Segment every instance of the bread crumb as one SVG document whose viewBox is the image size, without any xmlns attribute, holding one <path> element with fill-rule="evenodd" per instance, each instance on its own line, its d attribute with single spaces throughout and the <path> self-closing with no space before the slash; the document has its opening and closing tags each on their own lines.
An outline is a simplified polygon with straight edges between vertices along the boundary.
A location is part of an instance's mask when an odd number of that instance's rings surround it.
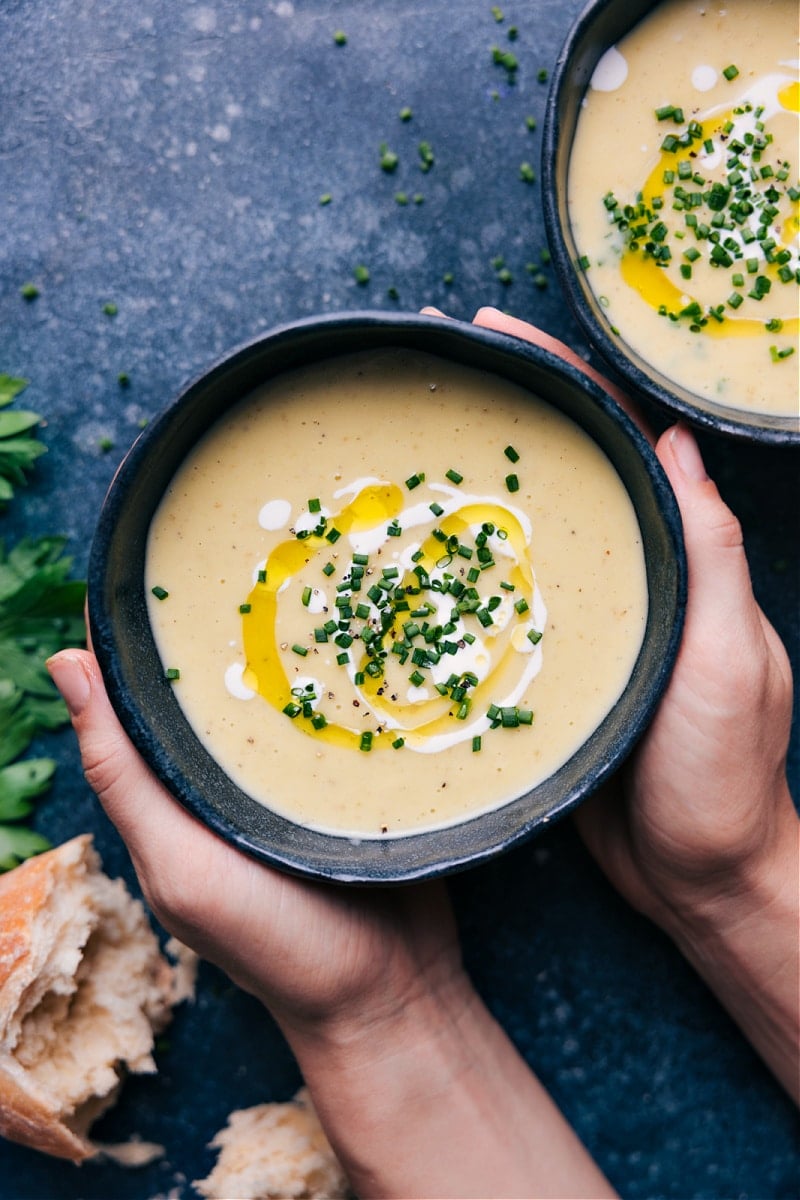
<svg viewBox="0 0 800 1200">
<path fill-rule="evenodd" d="M 216 1166 L 205 1180 L 194 1181 L 194 1186 L 206 1200 L 346 1200 L 351 1194 L 346 1177 L 321 1127 L 307 1089 L 303 1087 L 289 1103 L 266 1103 L 230 1113 L 226 1127 L 216 1134 L 210 1145 L 221 1150 Z"/>
</svg>

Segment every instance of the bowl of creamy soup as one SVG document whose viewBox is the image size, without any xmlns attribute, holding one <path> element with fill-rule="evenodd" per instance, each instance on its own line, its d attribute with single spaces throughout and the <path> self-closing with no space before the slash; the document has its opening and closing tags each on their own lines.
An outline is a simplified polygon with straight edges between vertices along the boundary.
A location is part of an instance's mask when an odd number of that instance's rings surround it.
<svg viewBox="0 0 800 1200">
<path fill-rule="evenodd" d="M 471 325 L 427 317 L 355 313 L 300 321 L 239 348 L 187 386 L 143 432 L 120 466 L 99 518 L 89 562 L 90 633 L 116 713 L 145 760 L 178 800 L 228 842 L 271 864 L 305 876 L 351 883 L 391 883 L 455 871 L 507 849 L 568 812 L 607 778 L 633 748 L 667 682 L 679 642 L 684 607 L 685 568 L 679 517 L 671 490 L 647 441 L 602 388 L 539 347 Z"/>
<path fill-rule="evenodd" d="M 800 443 L 800 221 L 800 182 L 797 8 L 793 0 L 665 0 L 595 1 L 577 19 L 561 52 L 551 85 L 543 147 L 545 216 L 551 248 L 567 297 L 593 348 L 629 387 L 695 424 L 741 438 L 777 444 Z"/>
</svg>

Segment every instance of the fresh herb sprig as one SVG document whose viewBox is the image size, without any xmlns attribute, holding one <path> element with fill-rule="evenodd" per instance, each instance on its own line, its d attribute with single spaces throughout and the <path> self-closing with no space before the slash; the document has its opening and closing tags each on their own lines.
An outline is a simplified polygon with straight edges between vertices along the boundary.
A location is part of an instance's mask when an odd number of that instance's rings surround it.
<svg viewBox="0 0 800 1200">
<path fill-rule="evenodd" d="M 34 539 L 24 539 L 8 550 L 0 539 L 0 871 L 9 870 L 25 859 L 48 848 L 50 843 L 41 835 L 18 823 L 31 814 L 34 801 L 50 787 L 56 764 L 52 758 L 22 758 L 39 732 L 58 729 L 68 721 L 67 709 L 55 690 L 44 665 L 48 657 L 60 649 L 84 644 L 83 610 L 85 585 L 69 578 L 72 560 L 64 555 L 65 538 L 47 536 Z M 26 474 L 46 447 L 27 435 L 40 424 L 40 417 L 32 412 L 0 413 L 0 498 L 7 501 L 14 495 L 14 488 L 26 483 Z M 0 406 L 5 407 L 24 389 L 25 381 L 0 374 Z"/>
<path fill-rule="evenodd" d="M 4 507 L 13 497 L 15 488 L 23 486 L 26 481 L 26 474 L 32 467 L 37 458 L 45 451 L 45 446 L 30 434 L 40 423 L 41 419 L 37 414 L 22 410 L 0 412 L 0 507 Z M 0 374 L 0 409 L 6 408 L 27 386 L 27 380 L 10 376 L 6 374 Z"/>
</svg>

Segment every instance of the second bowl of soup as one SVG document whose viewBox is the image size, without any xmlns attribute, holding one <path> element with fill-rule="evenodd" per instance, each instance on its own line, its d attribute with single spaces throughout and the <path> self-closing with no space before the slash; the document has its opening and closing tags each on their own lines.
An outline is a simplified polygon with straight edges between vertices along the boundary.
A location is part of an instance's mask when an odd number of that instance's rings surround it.
<svg viewBox="0 0 800 1200">
<path fill-rule="evenodd" d="M 596 0 L 579 17 L 559 59 L 549 100 L 544 152 L 546 219 L 554 256 L 569 299 L 593 346 L 631 387 L 701 425 L 745 438 L 776 443 L 800 442 L 799 347 L 800 266 L 797 11 L 791 0 L 731 0 L 722 7 L 697 0 L 665 0 L 661 2 Z"/>
</svg>

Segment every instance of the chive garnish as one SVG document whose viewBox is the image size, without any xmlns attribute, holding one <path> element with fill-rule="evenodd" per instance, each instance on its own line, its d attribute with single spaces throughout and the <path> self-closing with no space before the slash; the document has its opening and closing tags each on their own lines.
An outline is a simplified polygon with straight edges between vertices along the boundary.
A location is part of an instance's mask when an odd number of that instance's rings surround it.
<svg viewBox="0 0 800 1200">
<path fill-rule="evenodd" d="M 507 445 L 504 451 L 505 456 L 513 463 L 519 462 L 519 454 L 512 445 Z"/>
<path fill-rule="evenodd" d="M 168 597 L 169 593 L 166 589 L 156 584 L 151 590 L 153 595 L 160 601 L 162 601 Z"/>
<path fill-rule="evenodd" d="M 451 468 L 445 472 L 446 478 L 458 486 L 463 480 L 463 475 Z"/>
<path fill-rule="evenodd" d="M 519 489 L 519 481 L 517 475 L 512 473 L 505 477 L 506 487 L 510 493 L 516 493 Z"/>
<path fill-rule="evenodd" d="M 166 680 L 173 682 L 180 679 L 180 671 L 178 668 L 170 667 L 165 670 L 165 676 Z"/>
<path fill-rule="evenodd" d="M 251 605 L 248 603 L 243 603 L 239 605 L 239 613 L 243 615 L 247 614 L 251 612 Z"/>
</svg>

